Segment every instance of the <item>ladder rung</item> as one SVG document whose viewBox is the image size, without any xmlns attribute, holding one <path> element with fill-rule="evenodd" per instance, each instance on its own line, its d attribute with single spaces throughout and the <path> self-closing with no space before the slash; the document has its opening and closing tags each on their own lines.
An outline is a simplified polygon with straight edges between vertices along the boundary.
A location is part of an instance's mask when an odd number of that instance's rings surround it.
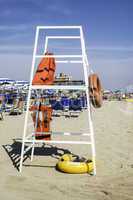
<svg viewBox="0 0 133 200">
<path fill-rule="evenodd" d="M 33 143 L 34 140 L 34 143 L 39 143 L 54 144 L 92 144 L 92 142 L 82 141 L 65 141 L 51 140 L 35 140 L 37 139 L 33 140 L 34 139 L 30 140 L 25 140 L 25 143 Z"/>
<path fill-rule="evenodd" d="M 37 26 L 38 29 L 79 29 L 82 27 L 80 26 Z"/>
<path fill-rule="evenodd" d="M 50 89 L 59 90 L 57 89 L 62 90 L 86 90 L 87 88 L 87 86 L 83 85 L 84 86 L 78 85 L 32 85 L 31 88 L 34 89 Z"/>
<path fill-rule="evenodd" d="M 66 63 L 78 64 L 78 63 L 81 64 L 84 62 L 81 60 L 76 60 L 78 61 L 74 60 L 69 60 L 71 61 L 67 60 L 57 60 L 54 62 L 59 63 L 64 63 L 68 64 Z"/>
<path fill-rule="evenodd" d="M 49 57 L 48 58 L 52 57 L 53 59 L 53 57 L 56 58 L 83 58 L 83 55 L 47 55 L 43 54 L 45 55 L 35 55 L 36 58 L 42 58 L 47 57 L 45 58 Z"/>
<path fill-rule="evenodd" d="M 32 144 L 25 149 L 23 154 L 24 154 L 30 150 L 33 146 L 33 144 Z M 32 143 L 33 143 L 33 142 L 32 141 Z"/>
<path fill-rule="evenodd" d="M 48 39 L 80 39 L 82 37 L 78 36 L 47 36 Z"/>
<path fill-rule="evenodd" d="M 52 132 L 52 134 L 62 134 L 66 136 L 72 135 L 73 136 L 80 136 L 78 135 L 86 136 L 90 136 L 90 134 L 86 133 L 66 133 L 68 132 L 62 133 L 57 133 L 59 132 L 55 133 L 57 132 Z"/>
<path fill-rule="evenodd" d="M 70 132 L 72 133 L 66 132 L 46 132 L 47 134 L 56 135 L 61 135 L 70 136 L 68 135 L 77 136 L 81 135 L 84 136 L 89 136 L 92 134 L 86 133 L 79 133 L 81 132 L 77 133 L 73 132 L 74 133 Z M 30 138 L 30 137 L 35 135 L 36 134 L 40 134 L 45 135 L 45 133 L 43 132 L 37 132 L 33 133 L 26 137 L 26 139 Z"/>
</svg>

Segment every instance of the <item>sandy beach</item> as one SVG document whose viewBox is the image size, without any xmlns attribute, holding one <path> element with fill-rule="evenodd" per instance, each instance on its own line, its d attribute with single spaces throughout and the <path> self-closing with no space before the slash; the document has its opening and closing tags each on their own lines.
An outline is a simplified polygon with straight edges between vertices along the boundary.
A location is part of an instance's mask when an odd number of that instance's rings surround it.
<svg viewBox="0 0 133 200">
<path fill-rule="evenodd" d="M 66 174 L 56 171 L 55 166 L 60 153 L 70 152 L 87 157 L 89 157 L 90 150 L 88 146 L 78 145 L 71 146 L 69 145 L 57 145 L 43 147 L 37 146 L 35 150 L 35 155 L 32 163 L 29 158 L 25 160 L 22 173 L 19 173 L 16 167 L 16 163 L 19 161 L 21 149 L 21 143 L 18 139 L 22 138 L 25 114 L 17 116 L 11 116 L 5 115 L 3 121 L 0 121 L 0 132 L 1 136 L 0 143 L 0 194 L 2 200 L 47 200 L 55 199 L 60 200 L 79 200 L 84 199 L 89 200 L 107 200 L 111 199 L 116 200 L 133 200 L 133 103 L 123 102 L 109 102 L 105 102 L 101 109 L 93 109 L 93 117 L 95 134 L 96 148 L 96 156 L 97 176 L 91 176 L 87 174 L 78 174 L 74 175 L 70 174 Z M 63 117 L 54 118 L 52 122 L 52 130 L 86 132 L 88 129 L 86 116 L 86 112 L 82 112 L 79 117 L 80 118 L 67 119 Z M 53 136 L 62 138 L 66 136 Z"/>
</svg>

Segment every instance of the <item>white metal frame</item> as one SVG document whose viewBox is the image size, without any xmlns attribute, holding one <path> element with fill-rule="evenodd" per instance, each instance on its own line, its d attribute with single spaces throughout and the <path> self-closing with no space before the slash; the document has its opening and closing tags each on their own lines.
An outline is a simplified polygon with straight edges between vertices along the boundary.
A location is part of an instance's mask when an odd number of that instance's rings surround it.
<svg viewBox="0 0 133 200">
<path fill-rule="evenodd" d="M 34 151 L 35 145 L 35 143 L 58 144 L 82 144 L 91 145 L 92 158 L 93 162 L 94 168 L 93 174 L 96 175 L 96 166 L 95 157 L 96 159 L 95 146 L 94 133 L 92 120 L 91 115 L 90 103 L 89 92 L 88 77 L 89 65 L 86 53 L 83 33 L 82 26 L 37 26 L 36 31 L 35 41 L 33 55 L 32 66 L 30 78 L 30 83 L 28 96 L 27 105 L 24 128 L 21 153 L 20 166 L 19 170 L 22 171 L 23 159 L 25 153 L 32 148 L 31 155 L 31 160 L 33 160 Z M 59 89 L 66 90 L 64 89 L 71 90 L 82 90 L 86 91 L 87 101 L 88 121 L 90 129 L 90 133 L 85 133 L 81 134 L 90 137 L 89 141 L 62 141 L 52 140 L 48 141 L 40 140 L 36 140 L 32 133 L 31 134 L 26 136 L 28 120 L 28 115 L 30 102 L 31 90 L 34 89 Z M 54 55 L 54 58 L 62 58 L 66 60 L 56 60 L 57 63 L 69 63 L 67 62 L 74 63 L 82 63 L 83 65 L 84 74 L 85 80 L 85 85 L 83 86 L 73 86 L 51 85 L 47 85 L 41 86 L 37 85 L 32 86 L 32 82 L 36 58 L 49 57 L 51 56 L 47 55 L 37 55 L 36 56 L 39 33 L 40 30 L 44 30 L 47 29 L 67 29 L 71 30 L 74 29 L 79 31 L 79 36 L 61 36 L 63 35 L 57 36 L 45 36 L 44 54 L 47 50 L 48 44 L 48 40 L 51 39 L 79 39 L 81 43 L 81 47 L 82 53 L 81 55 Z M 28 149 L 25 149 L 25 143 L 29 143 L 32 144 L 26 148 Z M 68 60 L 68 58 L 74 58 L 76 59 L 74 60 Z M 64 133 L 64 135 L 72 135 L 69 133 Z M 80 60 L 75 60 L 78 58 L 82 59 Z"/>
</svg>

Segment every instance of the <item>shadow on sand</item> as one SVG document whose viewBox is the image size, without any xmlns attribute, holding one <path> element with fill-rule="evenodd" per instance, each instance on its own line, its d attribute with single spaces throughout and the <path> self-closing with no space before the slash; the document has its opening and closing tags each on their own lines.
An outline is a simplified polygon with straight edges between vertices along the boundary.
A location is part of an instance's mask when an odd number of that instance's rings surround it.
<svg viewBox="0 0 133 200">
<path fill-rule="evenodd" d="M 44 145 L 40 146 L 35 146 L 34 156 L 50 156 L 56 159 L 59 159 L 59 157 L 66 153 L 69 153 L 73 154 L 67 149 L 59 148 L 55 146 L 49 145 L 42 144 Z M 11 144 L 2 145 L 6 152 L 10 158 L 15 168 L 19 171 L 20 158 L 21 154 L 21 149 L 22 143 L 19 141 L 17 141 L 21 139 L 13 139 L 13 143 Z M 23 166 L 36 167 L 47 167 L 52 168 L 55 166 L 44 166 L 40 165 L 24 164 L 24 163 L 26 160 L 31 158 L 31 149 L 27 152 L 26 152 L 23 158 Z M 29 146 L 25 145 L 25 149 L 26 148 Z"/>
</svg>

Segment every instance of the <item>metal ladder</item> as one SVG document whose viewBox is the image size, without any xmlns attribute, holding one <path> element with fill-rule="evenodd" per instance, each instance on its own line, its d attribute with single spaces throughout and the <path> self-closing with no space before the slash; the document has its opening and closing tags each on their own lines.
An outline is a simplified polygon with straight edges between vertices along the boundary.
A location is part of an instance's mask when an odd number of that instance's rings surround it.
<svg viewBox="0 0 133 200">
<path fill-rule="evenodd" d="M 31 149 L 31 162 L 33 159 L 35 145 L 36 143 L 55 144 L 77 144 L 81 145 L 85 144 L 91 146 L 91 150 L 93 165 L 94 166 L 93 175 L 96 175 L 96 163 L 95 158 L 96 160 L 95 146 L 94 133 L 92 120 L 91 115 L 91 111 L 90 104 L 88 79 L 89 71 L 89 65 L 86 53 L 85 44 L 82 26 L 37 26 L 36 31 L 34 48 L 33 55 L 31 72 L 30 79 L 29 91 L 28 93 L 27 108 L 25 118 L 23 135 L 22 142 L 21 154 L 19 170 L 22 172 L 22 169 L 24 157 L 25 153 Z M 32 89 L 36 90 L 38 89 L 45 90 L 49 89 L 58 90 L 56 89 L 63 90 L 79 90 L 84 91 L 86 92 L 87 102 L 87 108 L 88 118 L 89 128 L 90 132 L 86 134 L 90 140 L 86 141 L 65 141 L 51 140 L 47 141 L 41 140 L 36 140 L 35 137 L 32 137 L 32 133 L 28 135 L 27 136 L 28 115 L 30 102 L 31 92 Z M 54 55 L 54 57 L 56 61 L 56 63 L 81 63 L 83 67 L 85 81 L 85 85 L 39 85 L 32 85 L 32 79 L 33 79 L 35 63 L 37 58 L 50 57 L 50 55 L 37 55 L 37 48 L 39 36 L 40 31 L 45 31 L 48 30 L 67 30 L 72 31 L 70 30 L 75 30 L 79 31 L 79 35 L 73 36 L 74 35 L 65 36 L 61 35 L 57 36 L 48 36 L 48 34 L 45 38 L 44 53 L 46 52 L 48 47 L 48 43 L 50 39 L 73 39 L 71 40 L 77 39 L 80 41 L 81 45 L 81 52 L 83 52 L 79 55 Z M 30 144 L 25 150 L 25 144 L 28 144 L 26 143 Z M 56 59 L 61 58 L 61 61 Z M 76 60 L 69 60 L 71 59 L 75 58 L 74 59 Z M 69 134 L 67 133 L 67 135 L 71 135 Z M 52 54 L 51 57 L 53 56 Z"/>
</svg>

